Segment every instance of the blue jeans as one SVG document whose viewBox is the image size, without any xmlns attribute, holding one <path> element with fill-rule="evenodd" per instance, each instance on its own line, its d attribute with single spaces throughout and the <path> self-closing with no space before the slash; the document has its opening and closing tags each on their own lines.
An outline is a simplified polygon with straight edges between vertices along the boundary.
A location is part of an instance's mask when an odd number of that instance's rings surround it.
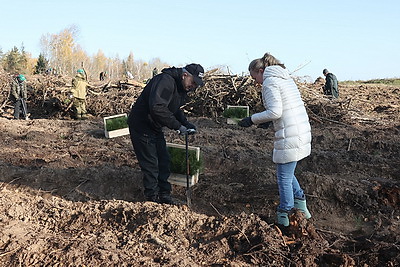
<svg viewBox="0 0 400 267">
<path fill-rule="evenodd" d="M 299 184 L 297 179 L 294 174 L 297 162 L 288 162 L 290 163 L 277 164 L 277 179 L 279 191 L 280 201 L 278 208 L 279 211 L 287 212 L 291 210 L 294 206 L 294 198 L 304 200 L 305 196 L 303 191 Z"/>
</svg>

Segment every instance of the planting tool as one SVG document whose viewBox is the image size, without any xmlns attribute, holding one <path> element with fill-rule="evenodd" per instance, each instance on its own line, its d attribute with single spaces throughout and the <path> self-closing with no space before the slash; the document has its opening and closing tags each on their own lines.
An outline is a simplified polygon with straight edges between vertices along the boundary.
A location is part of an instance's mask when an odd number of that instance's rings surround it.
<svg viewBox="0 0 400 267">
<path fill-rule="evenodd" d="M 26 104 L 25 99 L 21 98 L 20 99 L 22 106 L 23 111 L 25 119 L 28 119 L 27 105 Z"/>
<path fill-rule="evenodd" d="M 196 131 L 195 129 L 187 129 L 186 133 L 185 134 L 185 143 L 186 161 L 186 184 L 187 188 L 186 189 L 187 205 L 190 209 L 191 205 L 191 196 L 190 177 L 190 168 L 189 155 L 188 136 L 197 132 Z"/>
</svg>

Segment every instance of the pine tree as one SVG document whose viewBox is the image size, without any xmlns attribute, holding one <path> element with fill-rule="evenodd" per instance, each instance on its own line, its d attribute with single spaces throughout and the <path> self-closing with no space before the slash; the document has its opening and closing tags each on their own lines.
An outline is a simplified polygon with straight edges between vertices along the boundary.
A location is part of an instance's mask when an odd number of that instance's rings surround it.
<svg viewBox="0 0 400 267">
<path fill-rule="evenodd" d="M 28 73 L 28 56 L 29 56 L 27 52 L 26 53 L 25 48 L 22 42 L 20 50 L 19 62 L 19 72 L 24 73 Z"/>
<path fill-rule="evenodd" d="M 36 64 L 34 74 L 42 74 L 47 70 L 48 66 L 48 61 L 41 53 L 38 58 L 38 60 Z"/>
<path fill-rule="evenodd" d="M 11 72 L 20 73 L 24 68 L 23 64 L 22 55 L 18 49 L 18 48 L 14 46 L 10 51 L 5 54 L 4 59 L 4 68 L 6 71 Z"/>
</svg>

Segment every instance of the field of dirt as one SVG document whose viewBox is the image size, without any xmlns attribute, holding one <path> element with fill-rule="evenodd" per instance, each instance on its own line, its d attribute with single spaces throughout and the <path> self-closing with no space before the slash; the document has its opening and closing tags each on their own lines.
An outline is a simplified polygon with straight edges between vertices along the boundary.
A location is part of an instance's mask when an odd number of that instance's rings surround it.
<svg viewBox="0 0 400 267">
<path fill-rule="evenodd" d="M 272 161 L 273 129 L 245 128 L 227 124 L 217 111 L 211 116 L 195 114 L 196 106 L 193 102 L 188 107 L 190 121 L 197 125 L 198 133 L 188 138 L 191 145 L 200 147 L 204 165 L 198 184 L 192 187 L 192 204 L 190 208 L 183 204 L 175 206 L 144 202 L 140 170 L 128 135 L 106 140 L 101 110 L 111 109 L 93 98 L 88 100 L 90 119 L 83 121 L 72 120 L 65 112 L 56 113 L 63 99 L 55 101 L 59 106 L 42 105 L 40 110 L 33 97 L 28 98 L 28 104 L 31 108 L 31 120 L 12 120 L 10 103 L 3 102 L 0 120 L 0 139 L 2 143 L 0 157 L 0 266 L 400 266 L 400 88 L 395 86 L 368 84 L 340 85 L 341 99 L 333 102 L 321 95 L 320 84 L 298 84 L 309 112 L 313 138 L 311 155 L 298 163 L 296 175 L 305 191 L 312 218 L 307 222 L 298 214 L 293 214 L 291 229 L 284 233 L 275 225 L 275 212 L 278 201 L 275 166 Z M 126 88 L 114 94 L 105 93 L 101 96 L 110 102 L 119 100 L 124 106 L 120 111 L 127 112 L 137 89 Z M 167 142 L 184 144 L 184 139 L 171 130 L 165 130 Z M 182 203 L 186 200 L 185 187 L 173 186 L 173 197 Z M 8 90 L 7 85 L 0 85 L 0 89 Z M 226 84 L 226 90 L 233 89 Z"/>
</svg>

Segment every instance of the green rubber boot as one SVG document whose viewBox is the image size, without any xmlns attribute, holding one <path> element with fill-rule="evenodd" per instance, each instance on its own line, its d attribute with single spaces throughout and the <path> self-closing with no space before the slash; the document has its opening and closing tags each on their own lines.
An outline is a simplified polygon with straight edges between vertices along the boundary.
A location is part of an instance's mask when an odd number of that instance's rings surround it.
<svg viewBox="0 0 400 267">
<path fill-rule="evenodd" d="M 277 222 L 278 224 L 286 227 L 289 226 L 289 222 L 288 213 L 286 212 L 277 211 Z"/>
<path fill-rule="evenodd" d="M 307 210 L 306 200 L 295 199 L 294 202 L 294 208 L 295 208 L 299 209 L 303 214 L 304 212 L 304 216 L 306 219 L 310 219 L 311 217 L 311 215 L 308 209 Z"/>
</svg>

